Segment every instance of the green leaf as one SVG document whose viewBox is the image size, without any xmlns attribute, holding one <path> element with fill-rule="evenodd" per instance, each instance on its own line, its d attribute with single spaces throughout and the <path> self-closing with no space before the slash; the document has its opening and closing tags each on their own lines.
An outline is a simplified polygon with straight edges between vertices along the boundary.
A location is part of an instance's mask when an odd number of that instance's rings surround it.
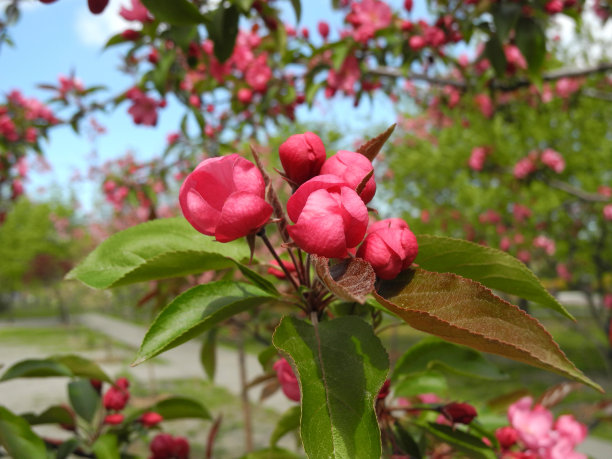
<svg viewBox="0 0 612 459">
<path fill-rule="evenodd" d="M 530 73 L 535 74 L 540 70 L 544 62 L 546 51 L 546 38 L 545 33 L 541 26 L 532 18 L 526 17 L 521 17 L 517 23 L 515 40 L 518 47 L 528 63 L 528 69 Z"/>
<path fill-rule="evenodd" d="M 215 56 L 220 62 L 224 62 L 232 55 L 238 31 L 238 25 L 240 14 L 238 7 L 232 5 L 226 8 L 222 2 L 219 7 L 211 13 L 209 20 L 206 21 L 206 27 L 210 38 L 214 44 L 214 52 Z"/>
<path fill-rule="evenodd" d="M 258 360 L 262 367 L 262 368 L 266 369 L 266 366 L 267 368 L 269 362 L 274 358 L 278 356 L 278 352 L 275 347 L 271 345 L 266 348 L 258 354 Z"/>
<path fill-rule="evenodd" d="M 62 443 L 58 448 L 56 454 L 56 459 L 66 459 L 78 448 L 80 443 L 78 438 L 70 438 Z"/>
<path fill-rule="evenodd" d="M 214 378 L 216 367 L 216 339 L 218 328 L 213 328 L 207 332 L 206 337 L 203 342 L 200 353 L 200 361 L 209 380 L 214 380 Z"/>
<path fill-rule="evenodd" d="M 63 406 L 56 405 L 48 408 L 40 414 L 28 413 L 21 415 L 30 425 L 53 424 L 74 425 L 74 419 L 71 413 Z"/>
<path fill-rule="evenodd" d="M 512 29 L 514 29 L 516 23 L 521 13 L 522 9 L 521 5 L 516 3 L 504 2 L 492 5 L 491 10 L 497 34 L 500 40 L 504 42 Z"/>
<path fill-rule="evenodd" d="M 279 420 L 270 438 L 270 446 L 272 447 L 276 446 L 278 440 L 288 433 L 298 429 L 300 425 L 301 407 L 299 406 L 292 407 L 284 413 Z"/>
<path fill-rule="evenodd" d="M 166 84 L 170 70 L 172 65 L 176 59 L 176 53 L 173 49 L 164 53 L 159 62 L 158 65 L 156 65 L 151 74 L 151 79 L 156 89 L 162 97 L 166 94 Z"/>
<path fill-rule="evenodd" d="M 403 448 L 403 452 L 405 452 L 409 454 L 411 458 L 416 459 L 421 459 L 422 455 L 418 444 L 409 432 L 398 422 L 396 422 L 394 430 L 396 435 L 396 439 L 400 442 Z"/>
<path fill-rule="evenodd" d="M 446 340 L 482 351 L 496 354 L 551 371 L 579 381 L 601 391 L 601 387 L 587 377 L 570 362 L 548 332 L 533 318 L 517 307 L 496 296 L 488 289 L 476 282 L 450 273 L 434 273 L 418 268 L 406 270 L 393 280 L 380 282 L 379 291 L 373 294 L 379 302 L 414 328 L 440 337 Z"/>
<path fill-rule="evenodd" d="M 301 18 L 301 1 L 299 0 L 290 0 L 295 13 L 296 19 L 296 23 L 299 23 Z"/>
<path fill-rule="evenodd" d="M 212 419 L 210 412 L 198 401 L 190 398 L 188 397 L 174 397 L 168 398 L 157 403 L 146 411 L 154 411 L 163 416 L 164 420 L 168 420 L 194 418 L 207 420 Z"/>
<path fill-rule="evenodd" d="M 200 24 L 204 22 L 204 18 L 200 13 L 195 5 L 187 0 L 172 0 L 171 2 L 167 0 L 141 0 L 144 5 L 153 15 L 156 19 L 174 25 L 189 25 Z"/>
<path fill-rule="evenodd" d="M 239 459 L 301 459 L 301 456 L 294 453 L 285 449 L 279 448 L 267 448 L 260 450 L 254 451 L 243 456 Z"/>
<path fill-rule="evenodd" d="M 451 445 L 455 448 L 466 453 L 470 458 L 477 459 L 494 459 L 497 457 L 494 451 L 484 443 L 481 439 L 470 434 L 454 428 L 451 426 L 438 424 L 430 422 L 428 423 L 418 423 L 418 426 L 422 428 L 439 439 Z"/>
<path fill-rule="evenodd" d="M 0 405 L 0 443 L 6 450 L 11 458 L 47 458 L 45 445 L 42 439 L 37 436 L 32 430 L 25 419 L 14 414 Z"/>
<path fill-rule="evenodd" d="M 0 381 L 4 381 L 17 378 L 45 377 L 72 376 L 73 374 L 71 370 L 67 366 L 52 360 L 46 359 L 29 359 L 16 363 L 7 369 L 0 379 Z"/>
<path fill-rule="evenodd" d="M 349 458 L 366 458 L 381 457 L 380 433 L 374 409 L 374 402 L 387 374 L 389 362 L 386 352 L 370 325 L 355 317 L 345 317 L 312 325 L 292 317 L 284 317 L 273 335 L 273 344 L 280 350 L 289 355 L 294 364 L 300 385 L 302 404 L 301 437 L 308 457 Z"/>
<path fill-rule="evenodd" d="M 500 250 L 463 240 L 422 234 L 417 236 L 419 252 L 415 262 L 424 269 L 437 272 L 450 272 L 476 281 L 490 288 L 509 293 L 540 304 L 558 312 L 573 320 L 571 315 L 544 287 L 535 275 L 520 261 L 507 253 Z"/>
<path fill-rule="evenodd" d="M 227 268 L 233 265 L 232 259 L 239 260 L 248 259 L 250 252 L 244 240 L 238 240 L 228 243 L 220 243 L 199 233 L 183 218 L 175 218 L 155 220 L 129 228 L 110 237 L 103 242 L 79 265 L 67 274 L 66 279 L 77 279 L 89 286 L 100 289 L 151 280 L 182 276 L 199 273 L 206 270 Z"/>
<path fill-rule="evenodd" d="M 100 367 L 99 365 L 92 361 L 77 355 L 67 354 L 69 355 L 57 355 L 50 357 L 50 359 L 69 368 L 74 376 L 98 380 L 110 383 L 114 382 Z"/>
<path fill-rule="evenodd" d="M 412 397 L 420 394 L 427 393 L 444 394 L 448 393 L 448 385 L 446 377 L 440 373 L 435 371 L 428 371 L 421 373 L 413 373 L 408 377 L 401 379 L 393 385 L 394 389 L 394 395 L 397 397 Z"/>
<path fill-rule="evenodd" d="M 406 375 L 432 369 L 445 370 L 464 376 L 493 380 L 500 380 L 508 378 L 505 374 L 488 361 L 478 352 L 472 349 L 450 343 L 430 336 L 414 345 L 400 357 L 395 366 L 392 376 L 392 380 L 396 381 Z"/>
<path fill-rule="evenodd" d="M 99 436 L 92 446 L 92 449 L 97 459 L 120 459 L 120 454 L 118 446 L 118 441 L 116 436 L 112 434 L 109 433 Z"/>
<path fill-rule="evenodd" d="M 133 365 L 139 364 L 159 354 L 175 347 L 187 341 L 209 329 L 216 324 L 236 314 L 268 301 L 273 297 L 267 292 L 253 285 L 240 282 L 226 281 L 220 281 L 197 286 L 183 293 L 160 312 L 147 332 Z"/>
<path fill-rule="evenodd" d="M 496 35 L 492 35 L 488 41 L 485 46 L 484 54 L 489 60 L 494 68 L 495 72 L 498 77 L 503 77 L 505 73 L 506 69 L 507 63 L 504 51 L 501 43 L 499 39 Z"/>
<path fill-rule="evenodd" d="M 73 381 L 68 384 L 68 393 L 70 402 L 76 414 L 88 422 L 91 423 L 100 405 L 100 396 L 88 380 L 81 379 L 79 380 Z"/>
<path fill-rule="evenodd" d="M 105 44 L 103 49 L 106 49 L 110 47 L 118 44 L 125 43 L 127 40 L 123 37 L 122 33 L 118 33 L 118 34 L 112 36 Z"/>
<path fill-rule="evenodd" d="M 252 270 L 243 264 L 238 262 L 235 263 L 243 275 L 254 284 L 258 287 L 272 295 L 279 296 L 280 294 L 274 285 L 268 280 L 256 272 Z"/>
</svg>

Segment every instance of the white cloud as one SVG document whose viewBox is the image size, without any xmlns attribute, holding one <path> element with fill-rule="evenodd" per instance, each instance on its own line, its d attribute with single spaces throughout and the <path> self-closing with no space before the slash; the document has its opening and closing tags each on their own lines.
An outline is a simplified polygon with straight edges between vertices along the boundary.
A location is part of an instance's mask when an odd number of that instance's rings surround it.
<svg viewBox="0 0 612 459">
<path fill-rule="evenodd" d="M 123 5 L 127 6 L 127 2 L 123 2 L 111 1 L 102 14 L 95 15 L 90 12 L 86 5 L 78 7 L 76 15 L 76 24 L 75 24 L 77 35 L 83 44 L 94 47 L 99 47 L 105 44 L 111 36 L 131 27 L 131 23 L 123 19 L 119 14 L 120 7 Z"/>
</svg>

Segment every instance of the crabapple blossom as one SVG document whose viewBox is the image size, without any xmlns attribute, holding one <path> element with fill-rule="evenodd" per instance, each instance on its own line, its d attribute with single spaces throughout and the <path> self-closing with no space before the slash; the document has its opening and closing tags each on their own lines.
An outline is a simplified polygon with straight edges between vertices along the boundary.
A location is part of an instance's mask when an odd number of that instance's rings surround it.
<svg viewBox="0 0 612 459">
<path fill-rule="evenodd" d="M 418 252 L 418 246 L 416 238 L 405 221 L 398 218 L 390 218 L 372 224 L 364 241 L 357 252 L 357 256 L 366 260 L 371 264 L 377 276 L 382 279 L 393 279 L 403 270 L 409 267 L 416 257 Z"/>
<path fill-rule="evenodd" d="M 362 240 L 366 232 L 368 221 L 368 214 L 367 209 L 363 201 L 350 185 L 341 178 L 334 175 L 319 175 L 302 184 L 288 200 L 287 207 L 289 218 L 296 224 L 288 227 L 289 234 L 296 244 L 306 252 L 329 258 L 342 258 L 348 255 L 348 250 L 357 246 Z"/>
<path fill-rule="evenodd" d="M 365 43 L 370 39 L 374 37 L 375 32 L 390 25 L 392 17 L 392 13 L 388 4 L 383 1 L 377 0 L 363 0 L 360 2 L 353 2 L 351 5 L 351 11 L 346 17 L 346 21 L 354 27 L 353 38 L 358 42 Z"/>
<path fill-rule="evenodd" d="M 471 154 L 469 159 L 468 164 L 471 169 L 475 171 L 481 171 L 483 168 L 487 153 L 486 147 L 474 147 L 471 152 Z"/>
<path fill-rule="evenodd" d="M 173 437 L 171 434 L 161 433 L 156 435 L 149 446 L 150 450 L 152 454 L 151 459 L 188 459 L 190 447 L 188 441 L 183 437 Z"/>
<path fill-rule="evenodd" d="M 124 6 L 122 6 L 119 12 L 120 16 L 128 21 L 149 22 L 153 19 L 146 7 L 142 4 L 140 0 L 131 0 L 131 8 L 127 8 Z"/>
<path fill-rule="evenodd" d="M 499 428 L 495 431 L 495 435 L 502 449 L 503 450 L 508 449 L 515 445 L 518 439 L 518 434 L 517 430 L 510 426 L 506 426 Z"/>
<path fill-rule="evenodd" d="M 303 134 L 296 134 L 291 136 L 279 146 L 279 156 L 287 178 L 296 184 L 300 185 L 320 173 L 321 168 L 326 158 L 325 146 L 319 137 L 310 131 Z"/>
<path fill-rule="evenodd" d="M 605 220 L 612 221 L 612 204 L 608 204 L 604 206 L 603 211 L 603 216 Z"/>
<path fill-rule="evenodd" d="M 552 149 L 548 148 L 543 151 L 540 158 L 541 162 L 548 167 L 558 174 L 562 172 L 565 168 L 565 162 L 563 158 L 559 153 Z"/>
<path fill-rule="evenodd" d="M 318 30 L 319 33 L 324 40 L 325 40 L 329 37 L 330 28 L 328 23 L 324 21 L 319 21 L 317 26 Z"/>
<path fill-rule="evenodd" d="M 519 439 L 530 449 L 535 450 L 552 446 L 554 440 L 550 435 L 553 425 L 553 416 L 551 412 L 542 406 L 537 404 L 532 408 L 533 399 L 530 397 L 523 397 L 508 408 L 508 418 L 512 427 L 517 431 Z"/>
<path fill-rule="evenodd" d="M 554 255 L 556 249 L 555 242 L 549 238 L 543 235 L 538 235 L 533 241 L 534 247 L 541 248 L 545 250 L 548 255 Z"/>
<path fill-rule="evenodd" d="M 369 173 L 373 172 L 373 167 L 369 159 L 359 153 L 344 150 L 340 150 L 334 155 L 327 159 L 322 166 L 320 173 L 335 175 L 343 179 L 351 188 L 356 189 Z M 376 191 L 376 184 L 373 174 L 368 180 L 360 194 L 360 196 L 366 205 L 372 199 Z"/>
<path fill-rule="evenodd" d="M 109 2 L 109 0 L 88 0 L 88 7 L 91 13 L 95 14 L 99 14 L 103 12 Z"/>
<path fill-rule="evenodd" d="M 281 358 L 273 365 L 273 369 L 276 371 L 278 380 L 281 386 L 283 393 L 291 400 L 299 402 L 301 397 L 298 381 L 291 366 L 285 358 Z"/>
<path fill-rule="evenodd" d="M 523 179 L 531 174 L 536 171 L 536 167 L 534 162 L 531 156 L 527 156 L 519 160 L 515 165 L 513 171 L 514 177 L 518 179 Z"/>
<path fill-rule="evenodd" d="M 265 200 L 265 184 L 261 173 L 254 164 L 236 154 L 226 156 L 204 159 L 184 181 L 179 192 L 179 202 L 184 216 L 196 230 L 206 235 L 215 236 L 217 241 L 228 242 L 256 232 L 265 225 L 274 210 Z"/>
</svg>

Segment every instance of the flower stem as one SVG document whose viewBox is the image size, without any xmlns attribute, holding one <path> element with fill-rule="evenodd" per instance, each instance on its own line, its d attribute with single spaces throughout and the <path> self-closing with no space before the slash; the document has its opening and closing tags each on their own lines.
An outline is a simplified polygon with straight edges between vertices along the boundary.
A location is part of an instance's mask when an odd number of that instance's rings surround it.
<svg viewBox="0 0 612 459">
<path fill-rule="evenodd" d="M 291 282 L 295 290 L 299 292 L 299 286 L 278 255 L 276 251 L 267 237 L 265 233 L 265 229 L 263 227 L 257 234 L 262 240 L 270 252 L 277 262 L 279 266 L 283 271 L 288 280 Z"/>
</svg>

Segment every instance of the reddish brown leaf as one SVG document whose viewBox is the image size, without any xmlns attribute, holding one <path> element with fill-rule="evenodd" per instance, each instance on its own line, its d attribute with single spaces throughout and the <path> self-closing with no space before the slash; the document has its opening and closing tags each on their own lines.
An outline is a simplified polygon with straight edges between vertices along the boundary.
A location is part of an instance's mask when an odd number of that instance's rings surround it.
<svg viewBox="0 0 612 459">
<path fill-rule="evenodd" d="M 355 301 L 363 304 L 366 300 L 366 296 L 373 291 L 376 278 L 373 268 L 367 261 L 359 258 L 352 258 L 344 260 L 330 268 L 329 263 L 329 259 L 315 255 L 311 255 L 314 266 L 318 276 L 331 292 L 343 299 L 349 301 Z"/>
<path fill-rule="evenodd" d="M 496 296 L 488 289 L 477 282 L 449 273 L 435 273 L 418 268 L 404 271 L 395 279 L 381 283 L 375 296 L 381 304 L 413 327 L 455 343 L 465 345 L 481 351 L 493 353 L 554 372 L 579 381 L 603 392 L 600 386 L 588 378 L 570 362 L 550 335 L 539 322 L 517 307 Z"/>
<path fill-rule="evenodd" d="M 378 154 L 382 148 L 384 144 L 389 138 L 393 132 L 397 124 L 393 124 L 385 131 L 383 133 L 368 141 L 357 149 L 357 152 L 365 156 L 372 162 Z"/>
<path fill-rule="evenodd" d="M 545 391 L 538 399 L 536 403 L 550 409 L 559 403 L 564 399 L 571 393 L 581 388 L 580 384 L 573 382 L 563 382 L 552 387 Z"/>
</svg>

